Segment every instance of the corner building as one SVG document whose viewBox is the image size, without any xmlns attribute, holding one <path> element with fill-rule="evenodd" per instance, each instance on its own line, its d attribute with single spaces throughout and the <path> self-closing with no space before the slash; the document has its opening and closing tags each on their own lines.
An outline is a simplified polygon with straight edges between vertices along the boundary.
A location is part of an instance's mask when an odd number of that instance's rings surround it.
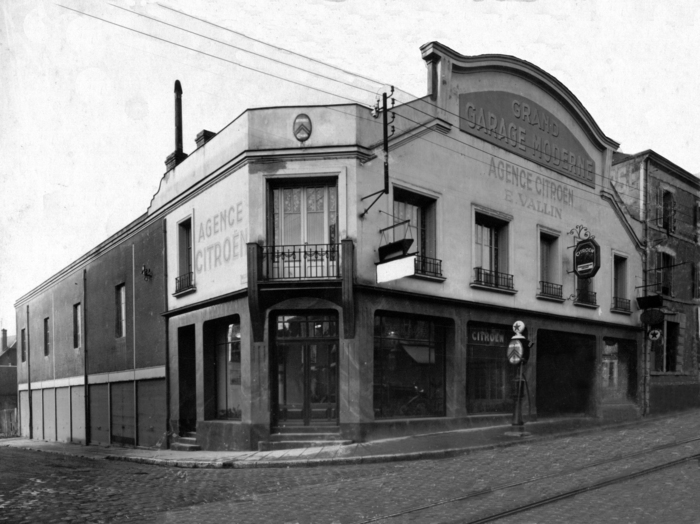
<svg viewBox="0 0 700 524">
<path fill-rule="evenodd" d="M 642 337 L 633 300 L 635 283 L 642 278 L 641 244 L 625 222 L 624 209 L 610 187 L 610 166 L 618 144 L 605 135 L 575 96 L 551 75 L 522 60 L 503 55 L 463 56 L 439 43 L 421 47 L 428 74 L 428 96 L 395 106 L 394 132 L 388 140 L 389 176 L 385 193 L 382 120 L 360 105 L 314 106 L 249 109 L 217 134 L 201 132 L 195 152 L 171 155 L 174 166 L 167 171 L 143 221 L 163 230 L 163 268 L 153 272 L 163 283 L 162 306 L 150 305 L 150 320 L 168 337 L 152 346 L 153 354 L 165 355 L 167 428 L 176 443 L 188 439 L 209 450 L 253 449 L 285 445 L 287 440 L 363 440 L 415 432 L 510 422 L 514 371 L 506 362 L 505 351 L 516 319 L 525 323 L 534 348 L 525 372 L 528 382 L 525 412 L 529 418 L 574 415 L 616 420 L 639 416 L 642 397 L 638 375 Z M 590 233 L 600 247 L 600 269 L 592 280 L 574 277 L 573 245 Z M 390 250 L 410 244 L 407 257 L 391 260 Z M 87 330 L 110 329 L 88 323 Z"/>
</svg>

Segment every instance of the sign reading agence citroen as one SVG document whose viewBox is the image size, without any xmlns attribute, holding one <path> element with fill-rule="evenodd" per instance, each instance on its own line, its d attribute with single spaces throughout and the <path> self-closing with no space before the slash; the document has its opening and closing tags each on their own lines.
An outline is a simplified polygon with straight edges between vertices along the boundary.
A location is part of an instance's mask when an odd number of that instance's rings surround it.
<svg viewBox="0 0 700 524">
<path fill-rule="evenodd" d="M 596 164 L 570 130 L 566 127 L 553 115 L 537 103 L 519 95 L 500 91 L 483 91 L 459 95 L 460 130 L 471 134 L 591 187 L 595 187 Z"/>
</svg>

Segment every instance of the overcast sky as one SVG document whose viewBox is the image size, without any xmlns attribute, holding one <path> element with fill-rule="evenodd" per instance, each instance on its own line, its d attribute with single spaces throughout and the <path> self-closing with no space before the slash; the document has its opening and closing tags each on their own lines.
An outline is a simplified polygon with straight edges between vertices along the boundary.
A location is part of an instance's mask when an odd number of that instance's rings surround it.
<svg viewBox="0 0 700 524">
<path fill-rule="evenodd" d="M 700 86 L 700 4 L 695 0 L 650 1 L 646 0 L 394 0 L 182 0 L 98 2 L 94 0 L 4 0 L 0 5 L 0 211 L 0 325 L 15 334 L 14 301 L 146 211 L 165 169 L 163 160 L 174 150 L 173 83 L 178 78 L 183 86 L 185 152 L 195 149 L 194 136 L 204 128 L 217 132 L 248 107 L 349 102 L 372 103 L 384 83 L 400 88 L 399 103 L 426 93 L 426 72 L 418 47 L 435 39 L 465 55 L 504 53 L 529 61 L 555 76 L 579 98 L 606 135 L 621 143 L 621 150 L 630 153 L 650 148 L 692 173 L 700 173 L 700 109 L 696 92 Z M 360 78 L 243 37 L 240 33 L 365 77 Z M 279 63 L 291 63 L 341 81 L 334 82 Z M 267 55 L 277 63 L 246 51 Z"/>
</svg>

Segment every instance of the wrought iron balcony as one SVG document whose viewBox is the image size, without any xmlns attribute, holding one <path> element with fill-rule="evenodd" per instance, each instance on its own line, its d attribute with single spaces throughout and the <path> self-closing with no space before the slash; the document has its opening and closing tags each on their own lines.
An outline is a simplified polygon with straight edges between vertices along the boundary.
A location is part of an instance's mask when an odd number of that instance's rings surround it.
<svg viewBox="0 0 700 524">
<path fill-rule="evenodd" d="M 596 297 L 596 293 L 587 290 L 577 289 L 576 298 L 576 302 L 583 304 L 592 305 L 597 305 Z"/>
<path fill-rule="evenodd" d="M 562 285 L 557 284 L 544 281 L 540 281 L 540 295 L 549 297 L 558 298 L 563 298 L 562 293 Z"/>
<path fill-rule="evenodd" d="M 613 297 L 612 302 L 612 309 L 629 312 L 631 311 L 630 304 L 630 300 L 625 298 L 617 297 Z"/>
<path fill-rule="evenodd" d="M 416 274 L 437 277 L 442 277 L 442 261 L 438 259 L 417 255 L 415 261 L 415 270 Z"/>
<path fill-rule="evenodd" d="M 193 272 L 188 272 L 176 278 L 176 285 L 175 294 L 180 293 L 192 289 L 194 289 L 194 285 Z"/>
<path fill-rule="evenodd" d="M 341 259 L 340 244 L 306 244 L 300 245 L 266 246 L 262 247 L 262 276 L 264 280 L 292 280 L 315 279 L 337 279 L 341 277 Z"/>
<path fill-rule="evenodd" d="M 513 275 L 494 271 L 490 271 L 480 267 L 474 268 L 475 274 L 473 283 L 476 284 L 501 289 L 514 290 Z"/>
</svg>

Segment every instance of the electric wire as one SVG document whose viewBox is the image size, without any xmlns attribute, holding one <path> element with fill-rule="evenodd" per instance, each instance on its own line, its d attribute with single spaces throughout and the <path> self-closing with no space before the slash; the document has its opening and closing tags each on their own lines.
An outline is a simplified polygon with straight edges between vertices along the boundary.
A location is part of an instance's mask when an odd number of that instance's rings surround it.
<svg viewBox="0 0 700 524">
<path fill-rule="evenodd" d="M 308 88 L 334 97 L 343 99 L 357 104 L 361 106 L 366 107 L 363 103 L 355 99 L 322 89 L 278 75 L 257 69 L 223 57 L 209 53 L 181 44 L 179 44 L 170 40 L 153 35 L 106 19 L 59 4 L 59 6 L 69 10 L 116 26 L 148 37 L 186 49 L 193 52 L 202 54 L 209 57 L 236 65 L 246 69 L 279 79 L 280 80 L 289 82 L 299 86 Z M 493 157 L 516 166 L 522 169 L 529 170 L 526 166 L 491 153 L 473 145 L 460 140 L 450 135 L 445 135 L 450 139 L 468 147 L 475 149 Z M 582 192 L 590 194 L 597 197 L 599 195 L 593 191 L 577 187 L 566 181 L 557 179 L 542 173 L 537 173 L 537 174 L 554 182 L 569 186 L 574 189 L 577 189 Z M 464 157 L 472 159 L 472 160 L 486 164 L 485 162 L 455 150 L 428 140 L 424 137 L 416 137 L 439 147 L 442 147 L 455 153 L 459 154 Z M 399 116 L 415 124 L 429 129 L 429 127 L 409 118 L 404 115 L 399 114 Z M 409 106 L 414 110 L 426 114 L 432 118 L 436 117 L 417 108 L 413 105 Z M 579 197 L 582 200 L 604 207 L 603 205 L 596 201 L 591 200 Z M 166 25 L 194 34 L 200 35 L 179 27 L 163 22 Z M 433 106 L 439 109 L 443 109 L 420 98 L 420 101 Z M 153 18 L 125 9 L 123 9 L 135 14 L 149 18 Z M 166 6 L 161 6 L 179 13 L 184 14 L 187 16 L 191 16 L 176 10 L 171 9 Z M 319 61 L 318 62 L 329 67 L 334 67 Z M 274 59 L 270 59 L 281 64 L 281 61 Z M 275 48 L 277 47 L 270 44 L 265 44 Z M 330 109 L 336 110 L 338 109 L 326 106 Z M 211 40 L 217 41 L 208 37 L 202 36 Z M 250 38 L 253 40 L 263 43 L 264 42 Z M 371 121 L 368 117 L 363 119 Z M 306 57 L 310 60 L 316 61 L 316 60 Z M 601 173 L 595 173 L 600 175 L 604 178 Z M 121 9 L 121 7 L 110 4 Z M 310 71 L 311 74 L 318 74 Z M 199 20 L 197 17 L 191 17 Z M 234 33 L 239 34 L 233 31 L 229 30 Z M 305 55 L 297 55 L 301 57 Z M 329 78 L 322 75 L 324 78 Z M 295 67 L 289 64 L 291 67 Z M 352 87 L 358 87 L 350 85 Z M 376 82 L 378 81 L 370 80 Z M 637 200 L 642 200 L 638 198 Z"/>
</svg>

